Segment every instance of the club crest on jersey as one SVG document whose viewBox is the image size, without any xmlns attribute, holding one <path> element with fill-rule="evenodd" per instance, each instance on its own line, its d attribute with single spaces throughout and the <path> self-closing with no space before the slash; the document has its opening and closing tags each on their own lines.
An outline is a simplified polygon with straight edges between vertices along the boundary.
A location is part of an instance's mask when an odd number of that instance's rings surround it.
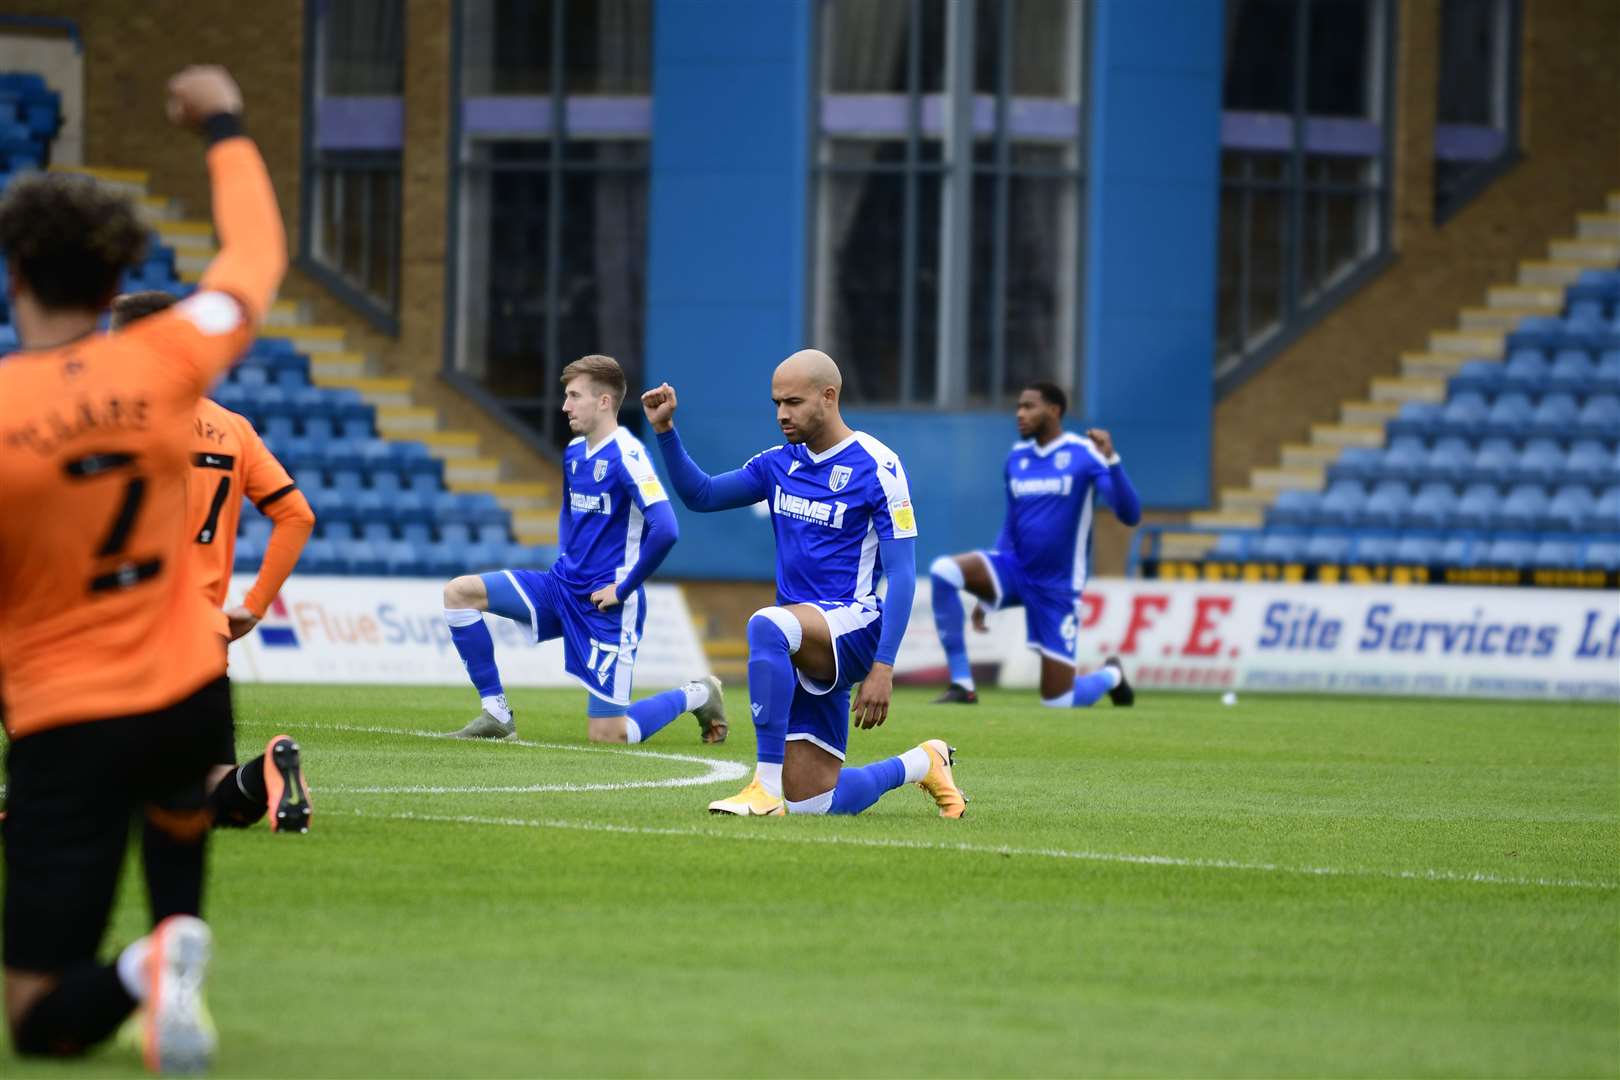
<svg viewBox="0 0 1620 1080">
<path fill-rule="evenodd" d="M 593 481 L 600 482 L 605 478 L 608 462 L 604 459 L 596 461 L 593 471 Z"/>
<path fill-rule="evenodd" d="M 1068 468 L 1072 459 L 1071 453 L 1066 450 L 1058 452 L 1055 456 L 1054 461 L 1054 465 L 1057 470 L 1064 470 Z"/>
<path fill-rule="evenodd" d="M 846 487 L 852 476 L 852 468 L 847 466 L 837 465 L 832 468 L 829 476 L 828 485 L 831 491 L 837 492 Z"/>
</svg>

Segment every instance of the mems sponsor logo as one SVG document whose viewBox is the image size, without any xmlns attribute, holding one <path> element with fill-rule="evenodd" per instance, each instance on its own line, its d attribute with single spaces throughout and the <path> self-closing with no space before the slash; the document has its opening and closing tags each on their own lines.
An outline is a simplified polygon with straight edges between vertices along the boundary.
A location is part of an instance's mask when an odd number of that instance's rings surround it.
<svg viewBox="0 0 1620 1080">
<path fill-rule="evenodd" d="M 1029 479 L 1015 478 L 1010 481 L 1011 492 L 1015 498 L 1035 496 L 1067 496 L 1072 492 L 1073 475 L 1042 477 Z"/>
<path fill-rule="evenodd" d="M 570 492 L 570 507 L 573 512 L 612 514 L 612 502 L 610 493 L 586 494 L 578 492 Z"/>
<path fill-rule="evenodd" d="M 777 485 L 771 509 L 777 514 L 834 529 L 841 529 L 847 508 L 843 501 L 828 503 L 786 493 Z"/>
</svg>

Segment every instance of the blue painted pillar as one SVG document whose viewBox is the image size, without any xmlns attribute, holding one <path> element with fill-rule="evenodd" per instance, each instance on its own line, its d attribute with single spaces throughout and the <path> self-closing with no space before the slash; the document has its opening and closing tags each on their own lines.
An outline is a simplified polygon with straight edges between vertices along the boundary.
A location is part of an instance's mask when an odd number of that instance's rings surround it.
<svg viewBox="0 0 1620 1080">
<path fill-rule="evenodd" d="M 1212 378 L 1219 199 L 1219 131 L 1223 54 L 1223 4 L 1216 0 L 1092 0 L 1090 144 L 1086 255 L 1084 414 L 1089 422 L 1111 428 L 1146 504 L 1152 507 L 1194 507 L 1209 504 L 1213 382 Z"/>
<path fill-rule="evenodd" d="M 646 368 L 650 384 L 668 380 L 679 392 L 678 428 L 693 458 L 712 474 L 738 467 L 754 452 L 781 441 L 769 395 L 769 375 L 780 360 L 805 344 L 808 199 L 810 181 L 812 0 L 657 0 L 654 13 L 653 124 L 646 329 Z M 770 578 L 775 550 L 767 518 L 740 511 L 706 516 L 680 511 L 683 537 L 665 565 L 672 574 L 719 578 Z"/>
</svg>

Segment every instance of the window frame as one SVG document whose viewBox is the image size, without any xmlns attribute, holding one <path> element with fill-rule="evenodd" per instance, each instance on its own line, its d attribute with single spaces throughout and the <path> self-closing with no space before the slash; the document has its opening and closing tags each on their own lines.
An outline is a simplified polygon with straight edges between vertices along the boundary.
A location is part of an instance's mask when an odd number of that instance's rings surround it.
<svg viewBox="0 0 1620 1080">
<path fill-rule="evenodd" d="M 549 97 L 550 124 L 544 139 L 553 149 L 544 162 L 473 164 L 464 159 L 466 66 L 464 61 L 466 0 L 453 0 L 451 6 L 449 91 L 450 119 L 447 146 L 446 261 L 443 301 L 445 311 L 440 377 L 497 419 L 513 435 L 541 456 L 560 461 L 562 451 L 552 441 L 564 419 L 561 414 L 562 388 L 556 379 L 567 362 L 560 354 L 559 308 L 562 229 L 563 180 L 568 176 L 643 172 L 648 180 L 648 211 L 651 207 L 652 132 L 618 135 L 618 141 L 644 140 L 649 150 L 641 166 L 613 165 L 571 159 L 565 152 L 569 130 L 565 64 L 565 0 L 552 3 L 551 83 Z M 547 370 L 541 382 L 542 396 L 508 397 L 491 390 L 481 379 L 460 369 L 462 320 L 461 291 L 466 278 L 462 202 L 464 173 L 475 170 L 544 174 L 550 179 L 547 193 L 546 292 L 546 338 L 543 347 Z M 545 425 L 538 429 L 520 414 L 521 409 L 544 408 Z M 655 89 L 650 84 L 647 96 L 649 117 Z M 645 265 L 647 250 L 640 254 Z"/>
<path fill-rule="evenodd" d="M 391 337 L 399 336 L 399 309 L 403 290 L 402 263 L 404 194 L 403 135 L 392 164 L 388 160 L 389 151 L 323 151 L 319 145 L 317 104 L 320 96 L 323 43 L 319 26 L 319 4 L 304 5 L 302 88 L 298 267 L 368 321 L 377 330 Z M 316 233 L 319 208 L 318 184 L 325 182 L 321 174 L 346 171 L 391 173 L 397 208 L 387 242 L 388 259 L 387 278 L 392 287 L 391 304 L 387 304 L 316 254 Z M 372 246 L 372 214 L 361 213 L 362 249 L 368 256 Z M 401 2 L 402 36 L 401 69 L 405 71 L 404 35 L 409 33 L 409 3 Z M 402 113 L 404 97 L 399 97 Z"/>
<path fill-rule="evenodd" d="M 1361 185 L 1343 185 L 1343 191 L 1374 195 L 1378 215 L 1375 249 L 1339 280 L 1307 299 L 1303 295 L 1305 264 L 1305 202 L 1310 193 L 1341 190 L 1336 184 L 1314 184 L 1305 179 L 1309 70 L 1310 0 L 1294 0 L 1297 14 L 1293 30 L 1297 58 L 1293 75 L 1292 140 L 1287 152 L 1288 163 L 1284 180 L 1238 184 L 1225 178 L 1223 166 L 1218 190 L 1222 196 L 1228 191 L 1282 191 L 1287 198 L 1283 290 L 1278 329 L 1255 344 L 1245 340 L 1237 354 L 1223 354 L 1218 336 L 1213 345 L 1213 378 L 1216 400 L 1224 398 L 1395 261 L 1393 246 L 1395 102 L 1398 37 L 1398 7 L 1394 0 L 1369 0 L 1370 10 L 1377 11 L 1379 24 L 1369 36 L 1369 45 L 1381 47 L 1374 90 L 1379 94 L 1380 151 L 1377 158 L 1381 182 L 1373 192 Z M 1249 229 L 1242 233 L 1243 256 L 1239 268 L 1246 281 L 1252 262 Z M 1240 329 L 1247 333 L 1248 292 L 1244 288 Z M 1217 260 L 1221 220 L 1218 212 L 1212 227 L 1217 230 Z M 1228 148 L 1222 143 L 1223 160 Z"/>
<path fill-rule="evenodd" d="M 1069 390 L 1073 412 L 1084 410 L 1087 201 L 1090 193 L 1093 0 L 1077 0 L 1071 47 L 1075 63 L 1077 133 L 1062 144 L 1074 150 L 1073 167 L 1019 166 L 1011 162 L 1012 50 L 1015 0 L 1001 3 L 996 86 L 988 96 L 976 90 L 977 0 L 944 0 L 946 62 L 940 92 L 942 161 L 923 159 L 922 6 L 927 0 L 908 1 L 905 157 L 901 164 L 841 165 L 822 162 L 826 142 L 851 136 L 824 130 L 822 112 L 828 96 L 824 73 L 827 0 L 813 4 L 809 105 L 811 121 L 806 130 L 810 179 L 806 211 L 807 268 L 802 309 L 805 326 L 819 334 L 821 298 L 818 289 L 823 259 L 819 234 L 825 177 L 836 175 L 899 174 L 905 181 L 905 199 L 901 249 L 899 401 L 850 401 L 851 408 L 960 413 L 1000 412 L 1000 384 L 1005 381 L 1009 203 L 1012 181 L 1022 177 L 1047 177 L 1074 183 L 1073 283 L 1066 301 L 1073 305 L 1066 322 L 1070 339 L 1051 378 Z M 920 179 L 926 175 L 940 178 L 939 326 L 933 398 L 921 401 L 911 392 L 919 379 L 917 303 Z M 990 401 L 969 400 L 972 318 L 966 298 L 972 284 L 973 186 L 981 177 L 996 181 L 992 265 L 986 269 L 991 299 Z M 974 123 L 975 99 L 992 97 L 991 162 L 976 161 Z"/>
<path fill-rule="evenodd" d="M 1442 198 L 1437 185 L 1434 196 L 1434 224 L 1438 227 L 1445 225 L 1497 180 L 1522 160 L 1521 123 L 1524 15 L 1522 0 L 1493 0 L 1504 7 L 1505 36 L 1504 47 L 1505 69 L 1501 91 L 1505 98 L 1503 137 L 1504 145 L 1502 152 L 1488 162 L 1482 163 L 1446 198 Z M 1431 146 L 1431 157 L 1438 163 L 1438 158 Z M 1443 20 L 1445 6 L 1441 4 L 1441 16 Z M 1436 91 L 1437 106 L 1439 89 L 1437 80 Z M 1444 37 L 1442 28 L 1441 45 L 1443 50 Z"/>
</svg>

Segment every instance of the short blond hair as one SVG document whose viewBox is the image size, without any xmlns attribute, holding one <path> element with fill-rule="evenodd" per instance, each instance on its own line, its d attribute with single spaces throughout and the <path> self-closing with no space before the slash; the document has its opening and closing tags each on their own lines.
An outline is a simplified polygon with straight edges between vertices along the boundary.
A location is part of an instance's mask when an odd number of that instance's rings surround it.
<svg viewBox="0 0 1620 1080">
<path fill-rule="evenodd" d="M 614 358 L 605 355 L 591 354 L 582 357 L 566 366 L 561 373 L 560 379 L 564 387 L 578 376 L 587 376 L 597 385 L 611 394 L 616 408 L 622 404 L 627 392 L 627 381 L 621 366 Z"/>
</svg>

